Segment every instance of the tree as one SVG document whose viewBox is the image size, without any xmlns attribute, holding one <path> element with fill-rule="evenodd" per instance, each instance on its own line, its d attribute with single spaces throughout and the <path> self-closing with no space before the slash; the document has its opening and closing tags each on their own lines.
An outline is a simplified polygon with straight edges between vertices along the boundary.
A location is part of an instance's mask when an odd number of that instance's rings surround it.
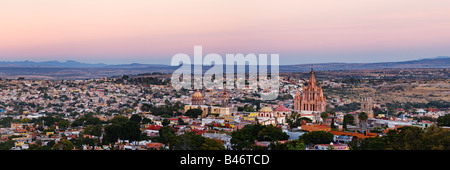
<svg viewBox="0 0 450 170">
<path fill-rule="evenodd" d="M 387 148 L 386 140 L 385 139 L 378 136 L 377 137 L 373 137 L 364 139 L 359 142 L 359 144 L 353 142 L 349 145 L 352 150 L 383 150 Z"/>
<path fill-rule="evenodd" d="M 336 113 L 333 109 L 331 112 L 330 110 L 330 114 L 332 117 L 331 125 L 330 125 L 332 129 L 335 129 L 336 127 L 334 123 L 334 121 Z"/>
<path fill-rule="evenodd" d="M 123 140 L 128 140 L 135 141 L 140 139 L 141 134 L 140 125 L 134 121 L 130 121 L 127 117 L 119 115 L 117 116 L 116 116 L 112 119 L 110 121 L 112 124 L 105 127 L 105 134 L 107 141 L 111 143 L 112 142 L 117 141 L 119 138 Z"/>
<path fill-rule="evenodd" d="M 368 120 L 368 116 L 367 113 L 363 112 L 362 112 L 358 115 L 358 119 L 361 121 L 365 121 Z"/>
<path fill-rule="evenodd" d="M 72 122 L 71 126 L 73 127 L 84 126 L 91 125 L 95 125 L 102 124 L 102 122 L 99 118 L 90 116 L 91 115 L 87 115 L 82 117 L 81 117 L 77 119 L 73 122 Z"/>
<path fill-rule="evenodd" d="M 178 118 L 178 124 L 181 125 L 188 125 L 182 120 L 184 119 Z"/>
<path fill-rule="evenodd" d="M 119 124 L 124 123 L 130 120 L 126 117 L 121 115 L 117 115 L 111 119 L 110 122 L 110 123 L 115 124 Z"/>
<path fill-rule="evenodd" d="M 307 148 L 302 140 L 292 140 L 284 143 L 275 142 L 271 142 L 270 146 L 269 146 L 271 150 L 304 150 Z"/>
<path fill-rule="evenodd" d="M 153 105 L 145 103 L 141 106 L 140 110 L 141 109 L 142 111 L 149 112 L 153 107 Z"/>
<path fill-rule="evenodd" d="M 205 140 L 203 144 L 201 145 L 200 150 L 224 150 L 226 149 L 223 143 L 217 140 L 212 139 L 208 138 L 205 138 Z"/>
<path fill-rule="evenodd" d="M 142 119 L 142 123 L 145 124 L 153 124 L 153 121 L 152 120 L 145 117 Z"/>
<path fill-rule="evenodd" d="M 320 115 L 321 119 L 322 117 L 322 122 L 325 124 L 326 119 L 329 117 L 328 113 L 324 112 L 323 111 Z"/>
<path fill-rule="evenodd" d="M 105 138 L 103 139 L 109 143 L 114 143 L 119 139 L 121 126 L 118 124 L 113 124 L 111 125 L 105 126 L 104 130 L 105 134 L 103 138 Z"/>
<path fill-rule="evenodd" d="M 70 122 L 66 120 L 60 120 L 58 123 L 58 128 L 64 130 L 68 128 L 70 124 Z"/>
<path fill-rule="evenodd" d="M 346 131 L 347 129 L 347 125 L 353 125 L 354 121 L 354 117 L 352 115 L 348 114 L 344 115 L 343 123 L 343 127 Z"/>
<path fill-rule="evenodd" d="M 50 150 L 51 148 L 52 147 L 42 146 L 40 145 L 42 144 L 30 144 L 28 149 L 26 150 Z"/>
<path fill-rule="evenodd" d="M 446 114 L 448 115 L 438 117 L 437 121 L 439 126 L 450 126 L 450 114 Z"/>
<path fill-rule="evenodd" d="M 142 117 L 136 114 L 133 114 L 130 118 L 129 120 L 137 123 L 140 123 L 142 119 Z"/>
<path fill-rule="evenodd" d="M 102 125 L 88 125 L 90 126 L 86 126 L 84 129 L 84 133 L 89 135 L 100 136 L 101 134 L 102 129 Z"/>
<path fill-rule="evenodd" d="M 306 148 L 305 144 L 301 142 L 296 142 L 298 143 L 288 143 L 287 146 L 288 150 L 305 150 Z"/>
<path fill-rule="evenodd" d="M 9 150 L 13 147 L 15 142 L 11 140 L 6 140 L 8 141 L 0 142 L 0 150 Z"/>
<path fill-rule="evenodd" d="M 57 143 L 53 145 L 52 149 L 55 150 L 72 150 L 74 147 L 73 143 L 66 139 L 64 139 L 62 140 Z"/>
<path fill-rule="evenodd" d="M 204 142 L 205 140 L 205 138 L 200 135 L 198 135 L 194 132 L 188 132 L 184 134 L 179 136 L 174 137 L 169 143 L 171 149 L 180 150 L 199 150 Z"/>
<path fill-rule="evenodd" d="M 299 139 L 304 141 L 304 143 L 308 145 L 323 144 L 328 144 L 331 142 L 333 142 L 333 139 L 334 135 L 329 132 L 321 131 L 314 131 L 306 133 L 299 137 Z"/>
<path fill-rule="evenodd" d="M 327 148 L 327 150 L 335 150 L 334 146 L 333 145 L 329 145 Z"/>
<path fill-rule="evenodd" d="M 200 109 L 188 109 L 190 110 L 186 111 L 185 115 L 190 117 L 191 118 L 198 118 L 198 116 L 202 115 L 203 111 Z"/>
<path fill-rule="evenodd" d="M 266 126 L 258 132 L 257 139 L 260 141 L 275 141 L 282 140 L 286 140 L 290 137 L 284 132 L 282 132 L 281 128 L 275 127 L 277 126 L 270 125 L 268 126 Z"/>
<path fill-rule="evenodd" d="M 100 106 L 96 108 L 96 113 L 100 113 L 101 109 L 104 109 L 102 108 L 104 107 Z M 105 90 L 106 90 L 106 89 L 105 88 Z"/>
<path fill-rule="evenodd" d="M 164 126 L 168 126 L 170 124 L 170 120 L 168 119 L 163 119 L 162 124 Z"/>
<path fill-rule="evenodd" d="M 361 112 L 360 114 L 359 112 L 358 118 L 360 121 L 361 133 L 365 132 L 367 129 L 367 123 L 368 117 L 367 113 L 363 112 Z"/>
<path fill-rule="evenodd" d="M 313 120 L 307 117 L 302 117 L 301 116 L 300 121 L 305 121 L 307 123 L 311 123 L 312 121 Z"/>
<path fill-rule="evenodd" d="M 253 136 L 251 135 L 250 130 L 246 129 L 244 129 L 245 127 L 243 129 L 233 132 L 232 133 L 232 137 L 230 141 L 232 145 L 233 149 L 240 150 L 247 149 L 251 149 L 252 146 L 255 142 L 255 140 Z"/>
<path fill-rule="evenodd" d="M 232 132 L 231 137 L 232 135 L 231 143 L 233 148 L 238 150 L 247 149 L 254 149 L 254 146 L 255 140 L 266 141 L 272 141 L 287 140 L 289 136 L 285 133 L 279 128 L 275 126 L 271 125 L 267 126 L 263 126 L 259 124 L 254 124 L 256 125 L 247 125 L 242 128 L 242 129 Z"/>
<path fill-rule="evenodd" d="M 58 117 L 48 116 L 45 117 L 40 117 L 36 119 L 33 119 L 29 122 L 32 123 L 38 123 L 36 124 L 44 123 L 45 126 L 52 126 L 56 123 L 54 122 L 59 122 L 60 120 L 64 120 Z"/>
<path fill-rule="evenodd" d="M 351 149 L 356 150 L 450 150 L 450 131 L 446 130 L 435 125 L 433 125 L 423 130 L 419 127 L 409 126 L 402 127 L 395 130 L 390 130 L 385 136 L 381 137 L 366 138 L 358 143 L 353 142 L 349 145 Z"/>
<path fill-rule="evenodd" d="M 172 127 L 166 126 L 159 128 L 159 141 L 164 144 L 168 144 L 172 138 L 176 136 L 175 134 L 175 130 Z"/>
<path fill-rule="evenodd" d="M 247 125 L 242 128 L 242 129 L 232 132 L 231 137 L 232 137 L 230 141 L 233 148 L 234 149 L 240 150 L 247 149 L 251 149 L 253 144 L 254 144 L 256 139 L 259 132 L 263 127 L 262 125 L 258 124 L 254 125 Z"/>
<path fill-rule="evenodd" d="M 254 112 L 255 110 L 253 106 L 254 105 L 245 105 L 243 109 L 243 111 L 248 112 Z"/>
<path fill-rule="evenodd" d="M 288 123 L 291 128 L 301 126 L 301 120 L 302 122 L 301 116 L 302 115 L 297 112 L 295 112 L 287 116 L 286 122 Z"/>
<path fill-rule="evenodd" d="M 404 146 L 402 147 L 407 150 L 421 150 L 423 145 L 422 142 L 421 137 L 422 139 L 422 129 L 418 127 L 409 126 L 405 126 L 400 128 L 401 130 L 399 134 L 401 135 L 403 142 Z"/>
<path fill-rule="evenodd" d="M 126 140 L 135 141 L 140 140 L 141 131 L 140 128 L 139 124 L 138 124 L 135 122 L 131 121 L 127 121 L 127 122 L 121 124 L 120 138 Z"/>
<path fill-rule="evenodd" d="M 97 125 L 102 124 L 102 121 L 97 117 L 88 117 L 86 120 L 86 124 L 84 125 Z"/>
<path fill-rule="evenodd" d="M 446 130 L 435 125 L 431 125 L 433 126 L 428 127 L 422 135 L 422 142 L 424 149 L 429 150 L 450 150 L 450 131 Z"/>
</svg>

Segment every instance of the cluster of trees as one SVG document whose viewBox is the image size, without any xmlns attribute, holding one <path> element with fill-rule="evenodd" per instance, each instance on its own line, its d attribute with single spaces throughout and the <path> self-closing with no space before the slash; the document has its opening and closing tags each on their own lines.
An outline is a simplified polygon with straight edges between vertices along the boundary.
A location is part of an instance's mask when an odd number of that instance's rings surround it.
<svg viewBox="0 0 450 170">
<path fill-rule="evenodd" d="M 247 125 L 243 127 L 243 128 L 236 131 L 232 132 L 231 137 L 232 137 L 231 142 L 233 149 L 241 150 L 250 149 L 254 149 L 257 147 L 253 144 L 255 144 L 255 140 L 262 141 L 270 141 L 272 142 L 282 140 L 286 140 L 290 137 L 289 136 L 279 128 L 275 126 L 269 125 L 270 126 L 265 126 L 258 124 L 254 124 L 256 125 Z"/>
<path fill-rule="evenodd" d="M 88 114 L 86 115 L 81 117 L 77 119 L 73 122 L 72 121 L 71 127 L 87 126 L 90 125 L 98 125 L 103 123 L 99 118 L 95 117 L 92 116 L 92 114 Z"/>
<path fill-rule="evenodd" d="M 408 126 L 402 127 L 395 130 L 390 130 L 385 136 L 379 137 L 367 138 L 358 142 L 353 142 L 349 145 L 351 149 L 356 150 L 450 150 L 450 131 L 439 127 L 435 125 L 429 127 L 424 130 L 418 127 Z"/>
<path fill-rule="evenodd" d="M 260 100 L 259 100 L 251 98 L 244 98 L 246 99 L 239 98 L 234 99 L 238 102 L 247 103 L 249 103 L 249 107 L 252 107 L 253 109 L 253 106 L 256 106 L 256 111 L 260 110 L 261 106 L 260 108 L 261 103 L 264 103 Z"/>
<path fill-rule="evenodd" d="M 308 132 L 299 137 L 299 140 L 306 144 L 307 145 L 326 144 L 332 143 L 334 135 L 329 132 L 321 131 L 311 131 L 313 132 Z"/>
<path fill-rule="evenodd" d="M 437 100 L 435 101 L 430 101 L 427 103 L 414 103 L 410 102 L 402 103 L 398 102 L 386 103 L 386 107 L 401 108 L 403 108 L 407 110 L 415 108 L 432 108 L 445 109 L 450 107 L 450 103 L 449 101 L 441 100 Z"/>
<path fill-rule="evenodd" d="M 336 106 L 334 109 L 335 111 L 340 112 L 350 112 L 360 109 L 361 105 L 360 107 L 360 103 L 356 102 L 352 102 L 352 103 L 345 104 L 341 106 Z"/>
<path fill-rule="evenodd" d="M 52 149 L 55 150 L 72 150 L 74 148 L 74 144 L 70 141 L 66 139 L 64 139 L 62 140 L 57 143 L 53 145 Z"/>
<path fill-rule="evenodd" d="M 5 118 L 1 118 L 0 121 L 0 127 L 10 127 L 11 123 L 14 122 L 13 117 L 3 117 Z"/>
<path fill-rule="evenodd" d="M 135 84 L 139 84 L 147 86 L 150 85 L 166 85 L 171 82 L 170 81 L 166 79 L 163 79 L 155 77 L 144 77 L 130 78 L 124 77 L 122 78 L 127 78 L 129 83 Z"/>
<path fill-rule="evenodd" d="M 13 148 L 15 144 L 14 145 L 14 141 L 10 140 L 6 140 L 8 141 L 0 142 L 0 150 L 10 150 L 12 146 Z"/>
<path fill-rule="evenodd" d="M 297 112 L 294 112 L 290 115 L 288 115 L 286 120 L 289 126 L 292 128 L 296 127 L 301 126 L 302 121 L 305 121 L 306 123 L 310 123 L 313 121 L 309 118 L 305 117 L 301 117 L 301 114 Z"/>
<path fill-rule="evenodd" d="M 132 115 L 129 120 L 127 117 L 118 115 L 109 121 L 112 125 L 103 126 L 103 123 L 109 123 L 107 122 L 103 122 L 89 114 L 81 117 L 73 122 L 71 126 L 85 126 L 84 129 L 83 134 L 87 134 L 97 136 L 97 138 L 85 138 L 81 136 L 80 138 L 73 138 L 69 140 L 63 140 L 58 143 L 51 141 L 46 145 L 42 146 L 41 141 L 37 141 L 37 144 L 31 144 L 29 150 L 51 150 L 49 149 L 58 150 L 70 150 L 74 148 L 78 149 L 82 149 L 82 145 L 96 146 L 100 144 L 107 144 L 116 142 L 118 139 L 125 140 L 135 141 L 145 139 L 147 138 L 146 135 L 141 133 L 140 127 L 139 123 L 147 122 L 145 117 L 144 119 L 138 115 Z M 98 137 L 102 135 L 103 127 L 104 129 L 104 136 L 103 141 L 100 141 Z M 54 127 L 50 127 L 44 131 L 54 131 Z M 58 126 L 60 126 L 62 121 L 66 121 L 67 120 L 62 120 L 58 122 Z M 46 118 L 47 121 L 51 118 Z"/>
<path fill-rule="evenodd" d="M 354 125 L 354 117 L 351 115 L 350 114 L 346 114 L 345 116 L 344 114 L 343 125 L 344 130 L 347 130 L 347 125 Z"/>
<path fill-rule="evenodd" d="M 63 120 L 63 119 L 57 116 L 56 117 L 50 116 L 44 116 L 46 117 L 41 117 L 30 120 L 29 123 L 33 123 L 38 125 L 53 126 L 55 125 L 55 122 L 59 122 L 59 121 Z"/>
<path fill-rule="evenodd" d="M 168 145 L 170 150 L 225 150 L 225 148 L 222 142 L 217 140 L 206 138 L 193 132 L 188 132 L 184 134 L 178 136 L 175 134 L 175 130 L 170 126 L 165 126 L 159 129 L 159 134 L 160 136 L 156 139 L 155 140 L 167 145 Z"/>
<path fill-rule="evenodd" d="M 111 125 L 108 125 L 104 127 L 104 135 L 103 139 L 108 143 L 113 143 L 117 141 L 118 139 L 125 140 L 136 141 L 141 139 L 142 133 L 140 129 L 140 125 L 135 121 L 131 121 L 126 117 L 124 116 L 118 115 L 116 116 L 110 120 Z"/>
<path fill-rule="evenodd" d="M 198 135 L 194 132 L 187 132 L 187 133 L 177 136 L 176 136 L 172 138 L 170 144 L 169 142 L 170 149 L 179 150 L 225 150 L 225 148 L 222 142 L 217 140 L 206 138 L 200 135 Z"/>
<path fill-rule="evenodd" d="M 151 104 L 144 103 L 140 108 L 142 111 L 149 112 L 153 115 L 158 116 L 166 117 L 177 116 L 181 115 L 180 109 L 181 110 L 183 110 L 184 105 L 179 102 L 173 104 L 167 101 L 165 106 L 160 106 L 158 107 Z"/>
<path fill-rule="evenodd" d="M 334 135 L 329 132 L 321 131 L 314 131 L 312 132 L 308 132 L 299 137 L 300 138 L 296 140 L 292 140 L 284 143 L 278 143 L 272 142 L 269 146 L 271 150 L 305 150 L 307 145 L 311 147 L 317 144 L 328 144 L 332 142 L 333 142 L 333 137 Z"/>
<path fill-rule="evenodd" d="M 349 84 L 353 84 L 352 85 L 361 83 L 363 80 L 361 79 L 349 78 L 351 79 L 345 79 L 341 80 L 341 83 Z"/>
<path fill-rule="evenodd" d="M 251 112 L 255 112 L 255 107 L 254 109 L 253 105 L 246 105 L 243 107 L 238 107 L 238 111 Z"/>
<path fill-rule="evenodd" d="M 191 118 L 198 118 L 201 114 L 202 116 L 203 111 L 200 109 L 188 109 L 190 110 L 186 111 L 185 116 L 189 116 Z"/>
<path fill-rule="evenodd" d="M 293 140 L 283 143 L 278 143 L 272 142 L 270 145 L 270 149 L 273 150 L 305 150 L 306 148 L 306 146 L 303 141 L 299 140 Z"/>
<path fill-rule="evenodd" d="M 276 99 L 281 100 L 289 100 L 293 99 L 292 95 L 288 94 L 282 94 L 284 95 L 281 94 L 277 96 L 279 97 Z"/>
<path fill-rule="evenodd" d="M 446 114 L 448 115 L 438 117 L 437 122 L 439 126 L 450 126 L 450 114 Z"/>
</svg>

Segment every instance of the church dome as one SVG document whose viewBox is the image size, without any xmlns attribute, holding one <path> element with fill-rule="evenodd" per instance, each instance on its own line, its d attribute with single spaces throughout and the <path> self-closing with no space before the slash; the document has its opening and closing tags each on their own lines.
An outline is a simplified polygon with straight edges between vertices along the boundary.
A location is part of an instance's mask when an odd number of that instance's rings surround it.
<svg viewBox="0 0 450 170">
<path fill-rule="evenodd" d="M 272 112 L 272 109 L 271 108 L 266 106 L 266 107 L 261 108 L 260 111 L 261 112 Z"/>
<path fill-rule="evenodd" d="M 197 90 L 193 95 L 192 97 L 195 98 L 202 98 L 202 94 Z"/>
<path fill-rule="evenodd" d="M 282 105 L 280 106 L 279 107 L 275 109 L 275 111 L 286 112 L 291 111 L 283 105 Z"/>
</svg>

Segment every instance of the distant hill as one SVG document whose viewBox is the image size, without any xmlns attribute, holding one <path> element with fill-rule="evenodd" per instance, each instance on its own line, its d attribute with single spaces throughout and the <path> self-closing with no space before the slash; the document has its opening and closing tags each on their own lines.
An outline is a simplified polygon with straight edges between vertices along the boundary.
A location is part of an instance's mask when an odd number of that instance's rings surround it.
<svg viewBox="0 0 450 170">
<path fill-rule="evenodd" d="M 36 62 L 30 61 L 13 61 L 15 62 L 7 61 L 0 61 L 0 67 L 14 67 L 19 68 L 17 67 L 26 68 L 35 68 L 33 67 L 42 68 L 136 68 L 140 67 L 159 66 L 164 66 L 166 65 L 150 64 L 141 64 L 137 63 L 127 64 L 111 65 L 100 63 L 95 64 L 83 63 L 72 60 L 69 60 L 65 62 L 53 61 Z"/>
<path fill-rule="evenodd" d="M 180 67 L 176 66 L 173 66 L 157 64 L 141 64 L 137 63 L 129 64 L 110 65 L 101 63 L 95 64 L 80 63 L 80 62 L 70 60 L 65 62 L 53 61 L 40 62 L 26 61 L 20 61 L 12 62 L 6 61 L 0 62 L 0 78 L 32 77 L 36 78 L 57 79 L 77 79 L 92 78 L 107 77 L 128 74 L 137 74 L 157 72 L 166 73 L 172 73 Z M 439 57 L 397 62 L 362 63 L 321 63 L 313 64 L 314 70 L 319 71 L 349 70 L 368 69 L 411 68 L 441 68 L 450 69 L 450 57 L 440 56 Z M 280 65 L 279 70 L 281 72 L 306 72 L 311 70 L 311 64 L 298 64 L 296 65 Z M 205 71 L 212 67 L 203 66 L 203 70 Z M 270 73 L 270 68 L 267 69 Z"/>
<path fill-rule="evenodd" d="M 0 67 L 28 67 L 26 68 L 35 67 L 54 67 L 63 68 L 82 67 L 101 67 L 108 66 L 105 64 L 91 64 L 81 63 L 76 61 L 70 60 L 69 60 L 65 62 L 53 61 L 36 62 L 30 61 L 17 61 L 13 62 L 9 61 L 0 61 Z"/>
<path fill-rule="evenodd" d="M 325 63 L 309 64 L 287 65 L 280 66 L 280 72 L 303 72 L 311 70 L 311 66 L 312 64 L 315 70 L 347 70 L 368 69 L 372 69 L 401 68 L 450 68 L 450 57 L 444 56 L 440 56 L 435 58 L 428 58 L 416 60 L 396 62 L 390 62 L 368 63 Z"/>
</svg>

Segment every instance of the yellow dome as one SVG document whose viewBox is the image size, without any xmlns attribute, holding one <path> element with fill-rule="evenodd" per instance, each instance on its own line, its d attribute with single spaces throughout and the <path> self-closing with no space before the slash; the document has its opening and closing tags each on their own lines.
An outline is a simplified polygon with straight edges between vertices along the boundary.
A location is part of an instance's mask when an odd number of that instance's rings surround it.
<svg viewBox="0 0 450 170">
<path fill-rule="evenodd" d="M 260 109 L 260 112 L 272 112 L 272 109 L 268 107 L 264 107 Z"/>
<path fill-rule="evenodd" d="M 202 94 L 197 90 L 193 95 L 192 97 L 195 98 L 202 98 Z"/>
</svg>

